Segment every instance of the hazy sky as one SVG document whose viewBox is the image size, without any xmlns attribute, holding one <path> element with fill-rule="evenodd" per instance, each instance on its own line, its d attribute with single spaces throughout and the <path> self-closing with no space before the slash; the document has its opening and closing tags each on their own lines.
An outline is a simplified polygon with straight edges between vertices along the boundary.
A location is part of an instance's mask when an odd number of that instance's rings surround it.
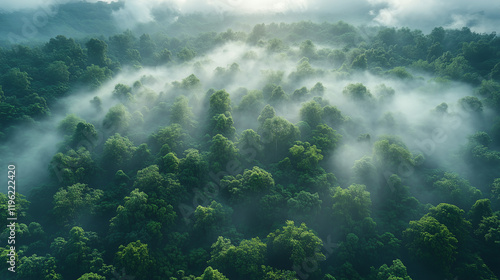
<svg viewBox="0 0 500 280">
<path fill-rule="evenodd" d="M 496 30 L 500 22 L 500 1 L 494 0 L 422 0 L 418 1 L 410 0 L 281 0 L 274 1 L 262 0 L 248 1 L 244 0 L 124 0 L 126 8 L 115 15 L 119 17 L 133 18 L 139 22 L 143 22 L 151 20 L 150 10 L 158 5 L 166 3 L 174 7 L 181 12 L 220 12 L 225 11 L 232 12 L 255 13 L 264 12 L 268 13 L 289 12 L 331 13 L 345 15 L 347 21 L 352 17 L 362 15 L 372 19 L 371 23 L 392 26 L 405 26 L 427 30 L 435 26 L 441 26 L 455 28 L 467 26 L 475 31 L 489 33 Z M 80 0 L 8 0 L 0 2 L 0 9 L 10 11 L 26 8 L 40 8 L 44 6 Z M 90 3 L 98 0 L 85 0 Z"/>
</svg>

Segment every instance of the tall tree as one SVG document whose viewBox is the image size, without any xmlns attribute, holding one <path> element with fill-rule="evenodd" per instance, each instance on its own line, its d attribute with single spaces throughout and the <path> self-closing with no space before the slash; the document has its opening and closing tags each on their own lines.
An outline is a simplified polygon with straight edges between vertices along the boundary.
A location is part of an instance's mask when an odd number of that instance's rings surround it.
<svg viewBox="0 0 500 280">
<path fill-rule="evenodd" d="M 121 167 L 127 166 L 132 158 L 134 152 L 136 148 L 130 140 L 126 137 L 121 136 L 121 135 L 117 133 L 107 139 L 104 145 L 102 157 L 102 161 L 104 165 L 109 170 L 113 172 L 113 173 Z"/>
<path fill-rule="evenodd" d="M 292 269 L 301 268 L 304 262 L 316 263 L 317 266 L 319 262 L 325 260 L 325 257 L 321 250 L 323 243 L 319 237 L 303 223 L 298 228 L 293 221 L 287 221 L 285 226 L 267 235 L 268 256 L 270 261 L 274 267 L 288 269 Z"/>
<path fill-rule="evenodd" d="M 153 265 L 153 260 L 150 254 L 149 249 L 147 244 L 143 244 L 140 240 L 125 245 L 120 245 L 119 250 L 116 254 L 116 260 L 117 268 L 121 269 L 121 268 L 125 269 L 127 275 L 131 275 L 137 279 L 148 279 L 148 276 L 151 275 L 151 269 Z"/>
<path fill-rule="evenodd" d="M 236 162 L 239 156 L 238 151 L 233 142 L 222 135 L 218 134 L 213 137 L 211 142 L 209 158 L 212 169 L 216 171 L 227 170 L 227 164 L 237 165 Z"/>
<path fill-rule="evenodd" d="M 262 141 L 265 145 L 267 151 L 272 153 L 277 158 L 285 153 L 294 141 L 298 139 L 300 132 L 297 126 L 294 125 L 285 119 L 278 116 L 274 116 L 274 117 L 266 119 L 263 124 L 258 128 L 262 138 Z"/>
<path fill-rule="evenodd" d="M 404 240 L 411 254 L 415 256 L 420 260 L 439 271 L 447 276 L 456 259 L 458 241 L 454 235 L 449 231 L 447 227 L 431 216 L 425 216 L 417 221 L 411 221 L 409 226 L 403 233 Z"/>
<path fill-rule="evenodd" d="M 66 188 L 61 188 L 54 196 L 53 204 L 54 203 L 53 213 L 57 221 L 62 225 L 70 225 L 74 223 L 80 223 L 79 218 L 83 217 L 86 218 L 85 216 L 93 213 L 97 207 L 97 202 L 103 195 L 103 191 L 98 189 L 93 189 L 84 184 L 77 183 Z"/>
<path fill-rule="evenodd" d="M 334 218 L 340 221 L 343 229 L 349 231 L 356 224 L 370 217 L 371 209 L 370 209 L 372 202 L 370 197 L 370 193 L 366 191 L 366 187 L 363 185 L 354 184 L 343 190 L 341 187 L 335 187 L 332 198 L 334 202 L 332 207 L 332 211 Z"/>
<path fill-rule="evenodd" d="M 210 107 L 209 112 L 211 116 L 215 116 L 219 114 L 223 114 L 226 112 L 231 112 L 231 100 L 229 94 L 224 90 L 220 90 L 215 92 L 210 96 Z"/>
<path fill-rule="evenodd" d="M 266 251 L 267 245 L 261 241 L 258 237 L 247 240 L 242 240 L 238 246 L 233 245 L 230 240 L 220 236 L 212 246 L 211 258 L 208 263 L 224 272 L 227 276 L 234 278 L 239 278 L 256 279 L 261 277 L 261 266 L 265 263 L 266 257 Z"/>
<path fill-rule="evenodd" d="M 107 64 L 107 50 L 108 46 L 107 45 L 104 41 L 94 38 L 92 38 L 86 43 L 88 59 L 89 64 L 94 64 L 100 66 L 106 66 Z"/>
<path fill-rule="evenodd" d="M 321 107 L 315 100 L 308 102 L 303 104 L 300 110 L 300 116 L 302 120 L 308 123 L 310 127 L 316 127 L 320 122 L 322 118 L 322 115 L 323 111 Z"/>
</svg>

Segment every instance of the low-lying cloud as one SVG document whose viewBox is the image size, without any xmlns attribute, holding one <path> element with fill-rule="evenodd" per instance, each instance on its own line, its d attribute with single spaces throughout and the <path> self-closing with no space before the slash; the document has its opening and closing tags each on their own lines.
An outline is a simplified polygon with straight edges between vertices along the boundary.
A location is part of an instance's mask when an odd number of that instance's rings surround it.
<svg viewBox="0 0 500 280">
<path fill-rule="evenodd" d="M 487 0 L 469 1 L 464 0 L 450 1 L 428 0 L 417 1 L 407 0 L 337 0 L 333 1 L 321 0 L 280 0 L 271 2 L 263 0 L 250 1 L 236 0 L 196 0 L 192 1 L 178 0 L 154 0 L 150 1 L 134 0 L 123 0 L 123 7 L 113 13 L 118 22 L 122 24 L 124 28 L 130 28 L 137 23 L 146 23 L 154 20 L 152 12 L 161 7 L 167 7 L 180 13 L 221 13 L 244 14 L 268 14 L 266 15 L 293 13 L 320 14 L 331 14 L 345 21 L 362 18 L 366 21 L 362 24 L 417 28 L 429 33 L 433 27 L 440 26 L 451 28 L 460 28 L 466 26 L 477 32 L 489 33 L 494 31 L 500 22 L 498 15 L 500 8 L 500 2 Z M 0 11 L 9 12 L 30 8 L 34 9 L 71 2 L 76 2 L 80 0 L 24 0 L 20 1 L 3 1 L 0 5 Z M 86 2 L 96 2 L 99 0 L 86 0 Z M 106 0 L 103 2 L 117 2 L 114 0 Z"/>
<path fill-rule="evenodd" d="M 409 26 L 424 29 L 428 29 L 437 26 L 442 26 L 450 28 L 460 28 L 466 26 L 478 32 L 491 32 L 495 30 L 499 23 L 498 12 L 500 9 L 500 2 L 487 0 L 469 1 L 462 0 L 452 1 L 422 0 L 423 1 L 401 0 L 366 0 L 373 5 L 379 5 L 383 8 L 376 10 L 372 10 L 371 13 L 374 17 L 373 21 L 382 25 L 391 26 Z"/>
</svg>

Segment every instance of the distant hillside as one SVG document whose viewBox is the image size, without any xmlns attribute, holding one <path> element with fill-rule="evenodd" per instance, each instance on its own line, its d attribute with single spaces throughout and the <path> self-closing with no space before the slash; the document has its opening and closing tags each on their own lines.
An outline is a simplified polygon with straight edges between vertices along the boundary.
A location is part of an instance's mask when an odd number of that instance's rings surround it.
<svg viewBox="0 0 500 280">
<path fill-rule="evenodd" d="M 124 4 L 120 3 L 114 3 L 108 4 L 103 2 L 93 3 L 77 2 L 79 3 L 70 3 L 49 9 L 27 10 L 10 13 L 0 13 L 0 38 L 1 36 L 0 45 L 5 46 L 14 43 L 32 44 L 38 42 L 45 41 L 52 37 L 59 35 L 63 35 L 73 37 L 82 37 L 95 34 L 104 35 L 110 35 L 119 32 L 112 15 L 112 11 L 117 10 Z"/>
</svg>

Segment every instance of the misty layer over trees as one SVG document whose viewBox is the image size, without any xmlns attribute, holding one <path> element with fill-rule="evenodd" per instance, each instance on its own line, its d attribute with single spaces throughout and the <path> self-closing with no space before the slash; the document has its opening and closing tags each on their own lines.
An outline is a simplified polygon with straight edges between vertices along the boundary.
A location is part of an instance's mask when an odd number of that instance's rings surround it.
<svg viewBox="0 0 500 280">
<path fill-rule="evenodd" d="M 8 164 L 16 164 L 17 180 L 16 274 L 8 271 L 5 262 L 0 271 L 0 279 L 168 279 L 173 280 L 216 279 L 318 279 L 322 280 L 455 279 L 499 279 L 500 271 L 500 40 L 495 33 L 479 34 L 466 27 L 459 29 L 436 27 L 429 33 L 407 28 L 359 26 L 336 20 L 329 22 L 295 21 L 263 23 L 250 16 L 240 20 L 251 24 L 214 24 L 208 16 L 172 14 L 171 10 L 158 11 L 157 21 L 123 32 L 104 18 L 93 31 L 84 31 L 84 15 L 116 9 L 120 3 L 62 4 L 57 22 L 82 10 L 72 26 L 66 27 L 76 35 L 66 34 L 23 42 L 2 42 L 0 53 L 0 162 L 6 174 Z M 0 256 L 7 261 L 9 228 L 1 230 Z M 0 219 L 7 221 L 7 189 L 0 194 Z M 174 19 L 177 31 L 160 25 Z M 202 26 L 204 32 L 190 32 Z"/>
</svg>

